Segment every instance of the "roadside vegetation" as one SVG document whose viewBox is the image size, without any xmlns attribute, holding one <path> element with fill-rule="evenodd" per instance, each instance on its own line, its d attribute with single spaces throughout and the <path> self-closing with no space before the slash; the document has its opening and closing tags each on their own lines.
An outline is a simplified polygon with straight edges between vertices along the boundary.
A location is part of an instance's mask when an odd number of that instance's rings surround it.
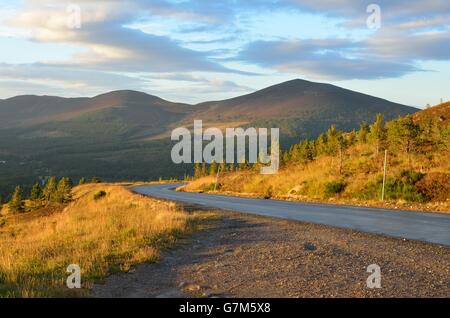
<svg viewBox="0 0 450 318">
<path fill-rule="evenodd" d="M 145 262 L 152 262 L 158 259 L 162 250 L 172 247 L 178 240 L 203 226 L 203 220 L 211 218 L 214 214 L 202 213 L 188 213 L 173 203 L 155 200 L 135 194 L 120 185 L 99 183 L 80 184 L 69 191 L 63 191 L 66 181 L 49 180 L 42 191 L 33 186 L 32 196 L 26 200 L 21 200 L 21 191 L 17 188 L 9 204 L 5 204 L 0 217 L 0 297 L 56 297 L 89 296 L 89 288 L 93 282 L 119 271 L 128 271 L 132 265 Z M 66 288 L 67 268 L 71 264 L 78 264 L 81 269 L 82 289 L 70 289 Z M 55 191 L 49 193 L 50 183 Z"/>
<path fill-rule="evenodd" d="M 184 191 L 197 191 L 206 192 L 216 190 L 225 193 L 231 193 L 268 198 L 281 198 L 308 201 L 322 201 L 357 204 L 391 206 L 395 207 L 444 211 L 450 211 L 450 103 L 446 103 L 413 115 L 406 116 L 385 123 L 382 115 L 378 115 L 372 124 L 362 123 L 360 129 L 349 132 L 341 131 L 332 126 L 315 140 L 304 140 L 281 152 L 281 168 L 277 175 L 259 175 L 260 164 L 222 165 L 217 178 L 218 165 L 214 163 L 209 166 L 195 165 L 194 181 L 185 187 Z M 385 201 L 381 202 L 385 153 L 387 150 L 387 174 L 385 186 Z"/>
</svg>

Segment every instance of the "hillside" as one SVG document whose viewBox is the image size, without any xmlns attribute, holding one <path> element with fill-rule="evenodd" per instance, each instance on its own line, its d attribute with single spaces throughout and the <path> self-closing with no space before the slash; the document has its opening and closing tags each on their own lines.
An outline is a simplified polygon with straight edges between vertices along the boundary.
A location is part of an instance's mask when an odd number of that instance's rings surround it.
<svg viewBox="0 0 450 318">
<path fill-rule="evenodd" d="M 428 108 L 422 111 L 415 113 L 414 116 L 415 120 L 420 121 L 424 121 L 429 118 L 436 118 L 437 121 L 439 125 L 444 126 L 449 124 L 450 122 L 450 102 L 446 102 L 433 107 Z"/>
<path fill-rule="evenodd" d="M 191 126 L 194 119 L 202 119 L 205 125 L 225 127 L 248 125 L 259 127 L 280 127 L 283 144 L 290 145 L 294 139 L 316 137 L 334 123 L 339 129 L 348 130 L 358 127 L 361 121 L 372 121 L 377 113 L 382 113 L 389 119 L 418 110 L 381 99 L 329 85 L 298 80 L 294 80 L 267 88 L 247 95 L 223 101 L 209 102 L 193 105 L 169 102 L 158 97 L 135 91 L 116 91 L 89 98 L 67 98 L 29 95 L 0 100 L 0 193 L 5 197 L 16 184 L 29 185 L 35 182 L 40 176 L 63 175 L 74 178 L 98 176 L 106 180 L 131 180 L 156 179 L 160 177 L 181 177 L 187 173 L 192 173 L 192 165 L 172 165 L 170 158 L 171 141 L 169 137 L 171 129 L 181 126 Z"/>
<path fill-rule="evenodd" d="M 0 206 L 0 297 L 71 297 L 89 296 L 93 282 L 117 272 L 128 272 L 133 264 L 157 262 L 161 251 L 171 247 L 182 237 L 188 235 L 205 224 L 213 217 L 213 213 L 189 213 L 172 203 L 147 198 L 134 194 L 123 186 L 116 184 L 86 184 L 72 189 L 73 200 L 67 204 L 47 204 L 31 212 L 25 213 L 3 215 Z M 68 264 L 79 264 L 82 271 L 82 289 L 68 289 L 65 283 L 67 276 L 66 269 Z M 104 191 L 104 196 L 100 198 L 95 194 Z"/>
<path fill-rule="evenodd" d="M 440 211 L 450 212 L 450 123 L 444 119 L 449 103 L 425 110 L 412 116 L 407 116 L 385 123 L 380 116 L 371 126 L 364 126 L 347 134 L 338 130 L 334 126 L 314 140 L 303 140 L 282 152 L 280 172 L 274 175 L 260 175 L 258 165 L 242 165 L 230 172 L 230 167 L 216 180 L 216 170 L 210 167 L 208 175 L 200 171 L 195 174 L 202 177 L 195 180 L 185 187 L 183 191 L 212 191 L 215 187 L 220 192 L 262 197 L 306 201 L 324 201 L 340 203 Z M 384 150 L 388 153 L 385 201 L 381 202 L 383 178 Z"/>
<path fill-rule="evenodd" d="M 415 109 L 379 98 L 345 89 L 329 84 L 318 83 L 297 79 L 266 88 L 250 94 L 222 101 L 204 103 L 197 105 L 205 109 L 200 114 L 206 118 L 229 121 L 243 119 L 251 120 L 296 117 L 308 118 L 315 117 L 319 114 L 330 117 L 335 114 L 367 117 L 367 113 L 385 112 L 391 117 L 413 112 Z"/>
<path fill-rule="evenodd" d="M 377 113 L 383 113 L 388 120 L 417 111 L 417 109 L 395 103 L 379 98 L 345 89 L 332 85 L 296 79 L 266 88 L 250 94 L 222 101 L 210 102 L 199 104 L 198 106 L 205 109 L 189 117 L 206 118 L 210 121 L 217 122 L 248 121 L 247 126 L 258 127 L 280 127 L 282 136 L 282 141 L 289 142 L 293 139 L 315 137 L 334 123 L 339 129 L 350 130 L 359 126 L 362 121 L 370 121 L 374 119 Z"/>
</svg>

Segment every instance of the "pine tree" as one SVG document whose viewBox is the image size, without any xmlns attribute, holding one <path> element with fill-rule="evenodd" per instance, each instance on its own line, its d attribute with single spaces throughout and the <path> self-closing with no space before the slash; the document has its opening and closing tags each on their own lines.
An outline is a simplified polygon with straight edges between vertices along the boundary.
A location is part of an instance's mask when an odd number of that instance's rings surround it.
<svg viewBox="0 0 450 318">
<path fill-rule="evenodd" d="M 423 152 L 428 152 L 428 153 L 436 151 L 446 138 L 441 138 L 441 132 L 438 124 L 436 118 L 430 116 L 424 120 L 421 126 L 420 146 Z"/>
<path fill-rule="evenodd" d="M 71 200 L 71 192 L 72 186 L 70 178 L 64 177 L 63 176 L 58 183 L 56 191 L 54 193 L 52 202 L 53 201 L 59 203 L 65 203 Z"/>
<path fill-rule="evenodd" d="M 101 183 L 101 181 L 98 177 L 94 177 L 91 179 L 91 183 L 96 184 L 97 183 Z"/>
<path fill-rule="evenodd" d="M 23 192 L 21 187 L 19 186 L 18 185 L 15 189 L 15 190 L 12 195 L 11 199 L 9 203 L 9 208 L 14 212 L 20 212 L 24 210 L 23 199 Z"/>
<path fill-rule="evenodd" d="M 57 186 L 57 181 L 56 177 L 50 177 L 47 181 L 45 186 L 43 190 L 43 199 L 47 202 L 53 201 L 52 200 L 52 198 L 56 190 Z"/>
<path fill-rule="evenodd" d="M 202 173 L 201 170 L 201 166 L 199 162 L 195 162 L 194 167 L 194 178 L 196 179 L 200 178 Z"/>
<path fill-rule="evenodd" d="M 216 174 L 218 169 L 218 165 L 217 165 L 216 161 L 213 160 L 211 164 L 210 163 L 209 171 L 209 175 L 214 175 Z"/>
<path fill-rule="evenodd" d="M 357 141 L 357 134 L 355 130 L 353 130 L 347 135 L 346 136 L 346 142 L 349 146 L 354 145 Z"/>
<path fill-rule="evenodd" d="M 359 130 L 357 133 L 357 138 L 360 143 L 367 143 L 368 136 L 369 130 L 370 132 L 370 127 L 366 122 L 362 122 Z"/>
<path fill-rule="evenodd" d="M 340 140 L 342 137 L 342 132 L 338 130 L 337 131 L 336 125 L 332 125 L 328 130 L 326 135 L 327 137 L 327 143 L 325 148 L 325 152 L 329 155 L 333 155 L 334 156 L 338 154 L 340 145 Z"/>
<path fill-rule="evenodd" d="M 413 121 L 412 117 L 409 115 L 393 122 L 389 128 L 388 132 L 388 136 L 390 144 L 396 149 L 406 154 L 408 158 L 409 165 L 411 168 L 411 155 L 417 151 L 417 147 L 420 142 L 419 137 L 421 134 L 421 127 Z"/>
<path fill-rule="evenodd" d="M 384 123 L 384 117 L 382 114 L 378 114 L 374 123 L 370 127 L 369 139 L 375 144 L 375 152 L 377 156 L 380 152 L 380 151 L 384 145 L 384 143 L 386 140 L 386 131 Z"/>
<path fill-rule="evenodd" d="M 327 142 L 328 144 L 327 136 L 324 134 L 320 134 L 316 141 L 315 142 L 315 147 L 317 151 L 317 155 L 325 154 L 327 149 Z"/>
<path fill-rule="evenodd" d="M 36 202 L 41 200 L 43 196 L 43 192 L 41 187 L 39 183 L 35 183 L 37 184 L 34 184 L 30 192 L 30 200 Z"/>
</svg>

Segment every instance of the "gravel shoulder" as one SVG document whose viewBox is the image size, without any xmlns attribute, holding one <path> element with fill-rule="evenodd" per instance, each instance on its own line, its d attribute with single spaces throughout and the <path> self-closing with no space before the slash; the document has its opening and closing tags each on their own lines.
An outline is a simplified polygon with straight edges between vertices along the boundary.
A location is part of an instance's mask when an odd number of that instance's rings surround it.
<svg viewBox="0 0 450 318">
<path fill-rule="evenodd" d="M 211 228 L 196 233 L 175 248 L 163 254 L 159 263 L 137 265 L 130 273 L 112 275 L 92 288 L 93 295 L 99 297 L 306 297 L 450 297 L 450 248 L 421 242 L 404 240 L 325 226 L 224 211 L 217 211 L 220 217 Z M 365 281 L 372 274 L 365 271 L 370 264 L 377 264 L 381 269 L 381 288 L 369 289 Z"/>
</svg>

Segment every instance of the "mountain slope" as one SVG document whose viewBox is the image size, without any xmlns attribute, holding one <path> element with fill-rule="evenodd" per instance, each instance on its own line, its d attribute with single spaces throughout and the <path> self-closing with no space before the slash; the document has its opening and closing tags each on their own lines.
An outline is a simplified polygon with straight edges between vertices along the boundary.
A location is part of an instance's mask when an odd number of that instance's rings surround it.
<svg viewBox="0 0 450 318">
<path fill-rule="evenodd" d="M 418 111 L 416 109 L 326 84 L 321 84 L 299 80 L 294 80 L 267 88 L 254 93 L 223 101 L 210 102 L 193 105 L 169 102 L 158 97 L 135 91 L 116 91 L 89 98 L 66 98 L 46 96 L 19 96 L 0 101 L 0 192 L 9 192 L 12 186 L 19 183 L 25 185 L 36 181 L 39 176 L 66 175 L 75 178 L 97 176 L 107 180 L 154 179 L 160 176 L 177 177 L 192 171 L 191 165 L 172 165 L 170 151 L 173 144 L 169 137 L 171 130 L 176 127 L 184 126 L 191 127 L 195 118 L 203 120 L 205 126 L 232 127 L 238 125 L 250 125 L 256 127 L 280 127 L 283 145 L 295 142 L 300 138 L 313 138 L 333 124 L 344 130 L 349 130 L 358 127 L 362 121 L 372 122 L 377 113 L 383 113 L 387 119 Z"/>
<path fill-rule="evenodd" d="M 224 122 L 243 121 L 247 122 L 247 126 L 262 127 L 277 127 L 281 129 L 282 140 L 289 142 L 299 138 L 310 138 L 315 137 L 333 124 L 341 129 L 350 130 L 358 127 L 364 121 L 372 121 L 378 113 L 383 113 L 386 119 L 390 120 L 397 117 L 416 112 L 418 109 L 395 103 L 379 98 L 345 89 L 329 84 L 316 83 L 297 79 L 269 87 L 250 94 L 222 101 L 210 102 L 199 104 L 199 111 L 190 116 L 190 118 L 206 119 L 213 122 Z"/>
<path fill-rule="evenodd" d="M 158 97 L 139 92 L 123 90 L 125 91 L 115 91 L 99 95 L 92 98 L 67 98 L 47 96 L 23 95 L 0 101 L 0 125 L 4 128 L 22 127 L 23 128 L 32 128 L 36 125 L 45 124 L 57 121 L 60 122 L 71 120 L 75 118 L 100 111 L 112 111 L 130 122 L 143 123 L 151 119 L 161 120 L 170 119 L 172 115 L 176 117 L 191 110 L 186 104 L 179 104 L 166 101 Z"/>
<path fill-rule="evenodd" d="M 350 114 L 363 115 L 369 113 L 383 112 L 393 116 L 401 115 L 417 111 L 417 109 L 399 104 L 393 103 L 383 99 L 345 89 L 328 84 L 316 83 L 298 79 L 272 86 L 250 94 L 222 101 L 202 103 L 197 105 L 206 110 L 199 113 L 206 118 L 214 118 L 221 120 L 247 119 L 252 120 L 272 118 L 297 117 L 308 118 L 323 113 L 334 114 L 334 113 L 350 115 Z"/>
</svg>

